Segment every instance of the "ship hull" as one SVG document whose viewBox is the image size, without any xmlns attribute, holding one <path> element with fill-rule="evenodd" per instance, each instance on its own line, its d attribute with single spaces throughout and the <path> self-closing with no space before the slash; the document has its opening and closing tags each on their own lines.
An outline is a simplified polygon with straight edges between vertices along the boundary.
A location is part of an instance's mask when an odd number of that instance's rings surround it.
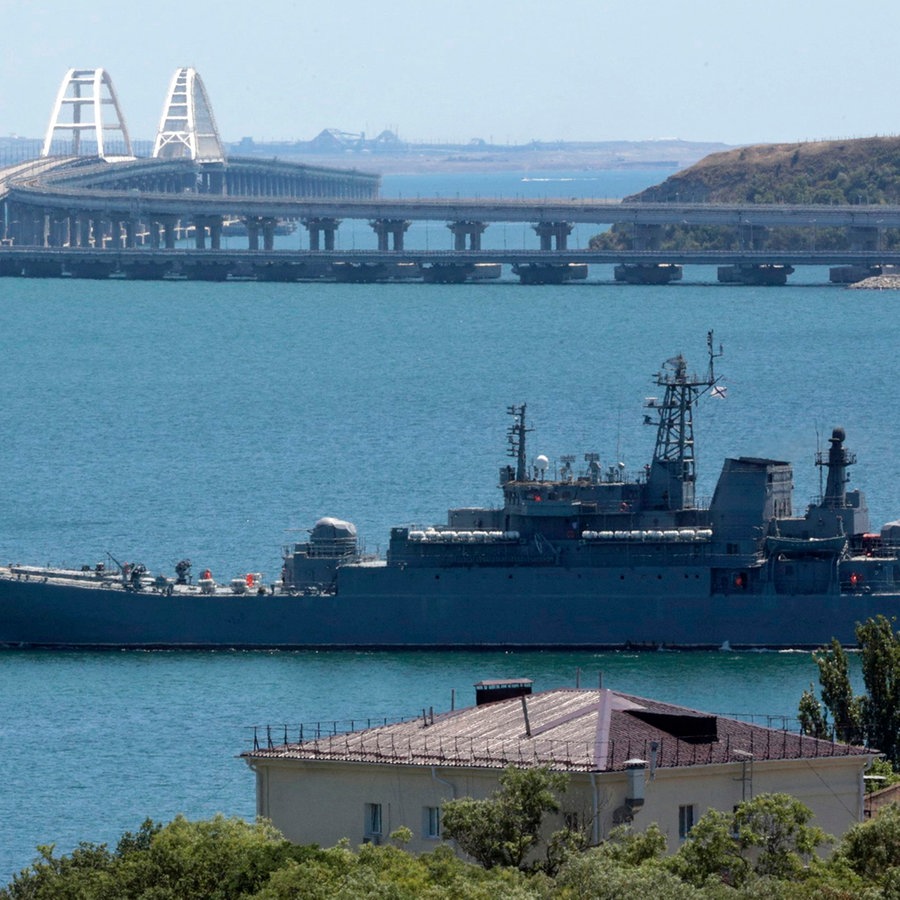
<svg viewBox="0 0 900 900">
<path fill-rule="evenodd" d="M 455 568 L 421 569 L 359 566 L 342 569 L 338 593 L 321 595 L 278 593 L 236 595 L 143 591 L 138 592 L 38 581 L 0 580 L 0 646 L 26 648 L 373 648 L 398 649 L 493 648 L 718 648 L 807 648 L 820 646 L 835 637 L 848 646 L 855 643 L 854 625 L 873 615 L 900 616 L 900 593 L 711 594 L 707 570 L 679 567 L 620 572 L 539 567 Z"/>
</svg>

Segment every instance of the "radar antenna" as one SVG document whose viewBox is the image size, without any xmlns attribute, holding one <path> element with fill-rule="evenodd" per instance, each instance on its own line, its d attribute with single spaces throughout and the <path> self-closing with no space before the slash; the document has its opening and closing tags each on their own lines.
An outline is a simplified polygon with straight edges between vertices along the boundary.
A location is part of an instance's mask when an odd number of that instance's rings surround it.
<svg viewBox="0 0 900 900">
<path fill-rule="evenodd" d="M 652 508 L 671 509 L 694 508 L 695 501 L 696 465 L 693 422 L 693 408 L 699 399 L 720 381 L 715 372 L 715 360 L 723 355 L 722 346 L 716 353 L 713 342 L 713 331 L 707 333 L 708 370 L 705 376 L 688 373 L 686 360 L 681 354 L 666 361 L 655 377 L 656 385 L 664 389 L 663 401 L 649 397 L 644 405 L 658 413 L 655 449 L 646 488 L 648 506 Z M 646 415 L 645 423 L 654 424 L 652 416 Z"/>
</svg>

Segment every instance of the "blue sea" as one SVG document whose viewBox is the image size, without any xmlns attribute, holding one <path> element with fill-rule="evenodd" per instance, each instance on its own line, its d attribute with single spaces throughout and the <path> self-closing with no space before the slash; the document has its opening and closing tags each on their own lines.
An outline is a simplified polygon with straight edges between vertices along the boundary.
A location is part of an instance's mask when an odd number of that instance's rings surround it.
<svg viewBox="0 0 900 900">
<path fill-rule="evenodd" d="M 714 328 L 728 398 L 703 402 L 697 416 L 699 492 L 709 495 L 725 455 L 767 455 L 794 461 L 797 509 L 820 490 L 814 455 L 837 424 L 846 427 L 848 447 L 859 454 L 850 485 L 867 490 L 874 527 L 900 516 L 894 369 L 900 338 L 900 298 L 889 292 L 863 292 L 828 286 L 822 272 L 800 272 L 786 288 L 718 286 L 707 273 L 687 271 L 684 283 L 663 287 L 617 286 L 603 270 L 578 284 L 524 288 L 508 277 L 497 283 L 453 286 L 140 282 L 1 279 L 0 284 L 0 458 L 3 468 L 0 555 L 5 561 L 81 565 L 117 558 L 167 572 L 184 556 L 223 580 L 245 571 L 280 572 L 280 546 L 327 514 L 354 520 L 370 551 L 383 550 L 391 524 L 441 522 L 448 507 L 495 503 L 497 468 L 506 463 L 506 406 L 527 401 L 531 452 L 558 457 L 591 451 L 634 472 L 650 458 L 654 433 L 642 425 L 642 403 L 662 362 L 681 351 L 698 371 L 706 368 L 706 332 Z M 594 683 L 720 713 L 794 716 L 799 695 L 817 676 L 809 653 L 721 653 L 0 653 L 0 736 L 4 774 L 0 803 L 0 883 L 34 859 L 38 843 L 69 851 L 81 840 L 112 842 L 147 817 L 255 815 L 254 778 L 238 755 L 252 745 L 253 726 L 402 716 L 472 702 L 474 681 L 489 677 L 530 676 L 538 688 Z M 621 196 L 663 179 L 668 171 L 531 175 L 495 174 L 453 184 L 450 176 L 386 177 L 385 195 Z"/>
</svg>

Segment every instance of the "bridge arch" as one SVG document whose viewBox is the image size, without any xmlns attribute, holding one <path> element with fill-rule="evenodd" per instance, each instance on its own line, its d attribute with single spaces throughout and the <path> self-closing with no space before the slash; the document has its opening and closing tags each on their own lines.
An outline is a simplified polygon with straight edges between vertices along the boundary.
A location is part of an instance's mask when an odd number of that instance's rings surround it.
<svg viewBox="0 0 900 900">
<path fill-rule="evenodd" d="M 177 70 L 172 77 L 163 110 L 153 152 L 153 158 L 172 159 L 189 159 L 201 162 L 223 162 L 225 157 L 209 99 L 201 77 L 193 67 L 182 67 Z"/>
<path fill-rule="evenodd" d="M 82 156 L 96 156 L 103 159 L 114 157 L 133 157 L 132 145 L 113 84 L 108 72 L 104 68 L 84 69 L 72 68 L 64 75 L 55 103 L 41 153 L 42 158 L 51 155 L 58 132 L 68 133 L 70 140 L 70 150 L 65 151 L 67 155 Z M 109 153 L 110 145 L 105 132 L 119 132 L 125 153 Z M 91 152 L 83 139 L 83 134 L 92 132 L 96 149 Z M 105 121 L 104 110 L 111 107 L 114 121 Z"/>
</svg>

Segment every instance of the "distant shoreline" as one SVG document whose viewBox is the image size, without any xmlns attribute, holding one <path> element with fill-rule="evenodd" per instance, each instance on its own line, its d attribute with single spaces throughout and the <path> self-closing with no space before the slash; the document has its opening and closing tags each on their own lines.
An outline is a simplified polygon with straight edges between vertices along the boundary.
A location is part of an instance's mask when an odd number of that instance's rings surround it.
<svg viewBox="0 0 900 900">
<path fill-rule="evenodd" d="M 639 141 L 544 147 L 422 147 L 411 145 L 395 150 L 390 149 L 371 152 L 351 150 L 316 153 L 294 144 L 276 145 L 254 145 L 249 155 L 283 159 L 313 166 L 354 169 L 388 175 L 450 174 L 495 172 L 604 171 L 615 169 L 667 169 L 673 172 L 688 167 L 706 156 L 730 148 L 723 144 L 680 141 Z M 228 147 L 230 155 L 248 156 L 246 145 Z"/>
</svg>

